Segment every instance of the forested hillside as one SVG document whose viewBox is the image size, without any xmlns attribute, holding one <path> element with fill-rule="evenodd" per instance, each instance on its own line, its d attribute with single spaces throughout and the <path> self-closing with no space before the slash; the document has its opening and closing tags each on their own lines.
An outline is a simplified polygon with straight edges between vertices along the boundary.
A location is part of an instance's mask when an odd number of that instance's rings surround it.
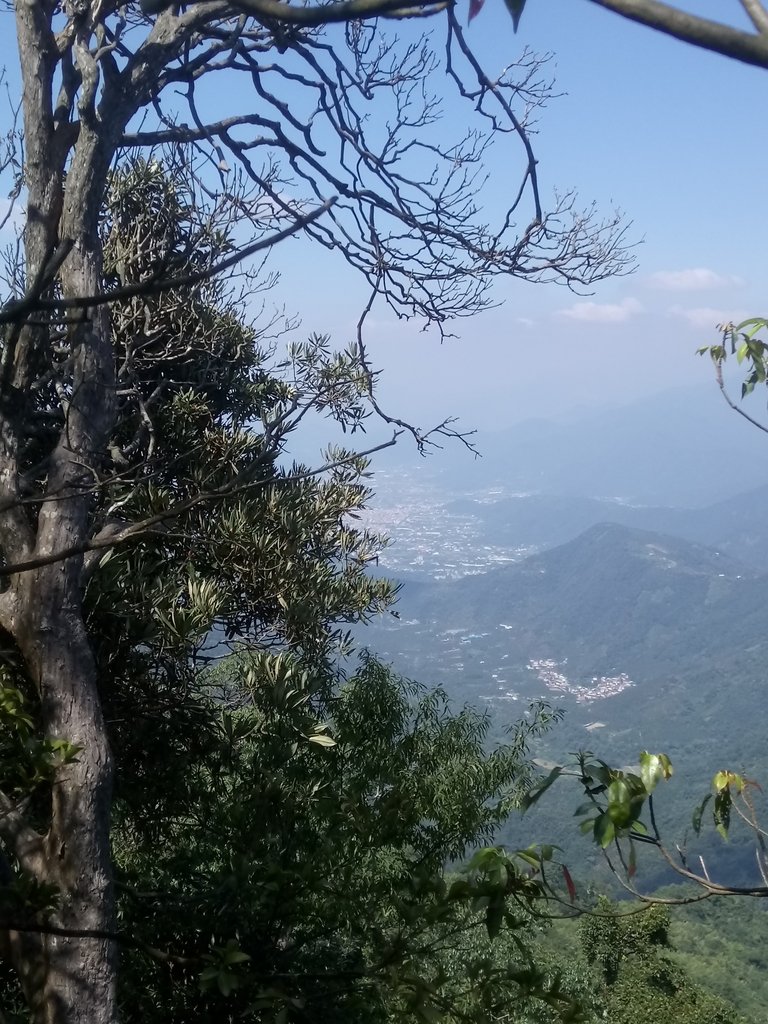
<svg viewBox="0 0 768 1024">
<path fill-rule="evenodd" d="M 498 735 L 531 699 L 542 698 L 567 711 L 562 725 L 538 744 L 536 754 L 546 763 L 562 761 L 571 750 L 593 749 L 609 761 L 632 765 L 642 749 L 665 750 L 674 761 L 679 776 L 664 796 L 660 812 L 682 839 L 694 803 L 701 798 L 715 766 L 727 759 L 728 767 L 756 779 L 768 778 L 761 719 L 754 712 L 763 702 L 765 649 L 761 614 L 768 595 L 768 576 L 717 551 L 676 537 L 602 523 L 569 542 L 505 567 L 447 582 L 405 581 L 397 608 L 399 617 L 376 621 L 364 636 L 381 654 L 414 675 L 440 683 L 458 700 L 476 701 L 492 709 Z M 554 802 L 549 820 L 536 813 L 535 829 L 544 829 L 547 838 L 573 850 L 577 830 L 567 824 L 567 799 Z M 741 856 L 738 844 L 710 851 L 739 875 L 755 876 L 752 848 Z M 579 802 L 571 789 L 571 807 Z"/>
</svg>

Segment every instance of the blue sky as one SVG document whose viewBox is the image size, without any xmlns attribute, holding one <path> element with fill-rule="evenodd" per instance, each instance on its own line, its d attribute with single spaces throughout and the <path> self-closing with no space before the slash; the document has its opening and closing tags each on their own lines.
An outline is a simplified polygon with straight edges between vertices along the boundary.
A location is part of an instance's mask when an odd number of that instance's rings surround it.
<svg viewBox="0 0 768 1024">
<path fill-rule="evenodd" d="M 516 36 L 501 0 L 489 0 L 466 34 L 492 76 L 526 47 L 551 54 L 559 97 L 541 115 L 534 141 L 545 199 L 554 187 L 577 190 L 583 206 L 594 200 L 602 210 L 622 207 L 638 242 L 636 274 L 600 284 L 590 297 L 577 297 L 561 287 L 499 281 L 493 297 L 504 305 L 458 325 L 459 338 L 444 342 L 396 319 L 384 306 L 375 308 L 368 340 L 376 363 L 383 371 L 382 394 L 392 411 L 425 425 L 445 415 L 458 415 L 462 423 L 486 429 L 535 415 L 556 416 L 576 408 L 627 402 L 650 393 L 712 379 L 708 364 L 694 355 L 696 346 L 715 340 L 714 326 L 719 320 L 765 312 L 765 231 L 768 203 L 766 188 L 768 72 L 745 67 L 665 38 L 579 0 L 530 0 Z M 284 274 L 273 299 L 301 315 L 304 332 L 328 332 L 342 346 L 350 339 L 367 292 L 342 261 L 321 250 L 292 242 L 276 251 L 273 265 Z M 499 146 L 489 160 L 488 206 L 501 202 L 518 177 L 507 150 Z M 445 80 L 436 84 L 445 97 L 446 124 L 453 130 L 471 123 L 471 111 Z M 712 18 L 731 10 L 737 22 L 740 9 L 736 0 L 702 0 L 691 8 Z M 209 101 L 220 115 L 245 98 L 223 82 Z M 11 35 L 3 32 L 0 57 L 9 66 L 16 59 Z"/>
</svg>

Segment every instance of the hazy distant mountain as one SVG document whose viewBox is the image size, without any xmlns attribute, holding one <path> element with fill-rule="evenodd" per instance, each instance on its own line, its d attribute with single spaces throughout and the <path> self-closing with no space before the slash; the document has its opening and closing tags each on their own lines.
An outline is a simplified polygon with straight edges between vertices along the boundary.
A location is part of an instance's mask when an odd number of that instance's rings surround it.
<svg viewBox="0 0 768 1024">
<path fill-rule="evenodd" d="M 380 620 L 365 636 L 365 642 L 408 675 L 444 685 L 461 700 L 488 700 L 499 709 L 507 699 L 547 696 L 568 709 L 568 736 L 598 718 L 605 726 L 600 747 L 624 757 L 647 744 L 674 752 L 691 744 L 711 756 L 719 750 L 745 756 L 747 765 L 764 757 L 764 719 L 768 650 L 765 610 L 768 605 L 768 575 L 759 574 L 715 550 L 674 537 L 612 524 L 599 524 L 570 542 L 495 571 L 456 580 L 405 586 L 398 609 L 400 618 Z M 633 683 L 610 696 L 599 691 L 601 677 L 619 678 L 623 673 Z M 568 685 L 555 686 L 535 667 L 548 659 L 567 680 Z M 584 693 L 598 686 L 595 697 Z"/>
<path fill-rule="evenodd" d="M 713 547 L 756 568 L 768 570 L 768 484 L 730 499 L 700 508 L 670 508 L 646 506 L 633 506 L 610 500 L 549 495 L 524 495 L 494 501 L 463 498 L 447 503 L 446 511 L 453 514 L 474 516 L 482 525 L 484 538 L 498 545 L 512 545 L 545 548 L 568 542 L 595 524 L 607 522 L 672 534 Z"/>
<path fill-rule="evenodd" d="M 633 404 L 565 422 L 525 421 L 503 432 L 479 434 L 477 440 L 483 459 L 472 461 L 456 446 L 434 461 L 456 493 L 458 483 L 465 490 L 495 482 L 509 489 L 586 497 L 617 497 L 633 503 L 670 506 L 701 506 L 768 481 L 768 438 L 729 410 L 714 388 L 666 392 Z"/>
<path fill-rule="evenodd" d="M 597 524 L 574 540 L 513 565 L 476 576 L 404 590 L 399 611 L 402 617 L 432 624 L 437 631 L 460 628 L 468 631 L 496 633 L 508 652 L 513 650 L 520 659 L 541 655 L 567 658 L 581 672 L 600 672 L 623 666 L 639 669 L 668 669 L 683 663 L 687 671 L 693 663 L 753 642 L 756 633 L 760 637 L 768 592 L 768 579 L 713 549 L 674 537 L 612 524 Z"/>
<path fill-rule="evenodd" d="M 365 631 L 365 642 L 402 672 L 427 683 L 440 683 L 459 700 L 490 705 L 499 728 L 520 716 L 527 700 L 543 696 L 567 711 L 566 719 L 536 750 L 546 761 L 567 758 L 568 752 L 587 747 L 613 763 L 632 764 L 642 748 L 669 752 L 681 777 L 664 800 L 665 812 L 684 830 L 693 802 L 702 796 L 714 771 L 725 766 L 768 781 L 765 705 L 768 694 L 768 632 L 764 623 L 768 597 L 768 576 L 743 565 L 721 551 L 665 534 L 602 522 L 567 543 L 481 575 L 404 586 L 397 619 L 387 616 Z M 573 840 L 570 796 L 556 797 L 541 827 L 560 844 Z M 743 870 L 753 870 L 748 857 Z"/>
</svg>

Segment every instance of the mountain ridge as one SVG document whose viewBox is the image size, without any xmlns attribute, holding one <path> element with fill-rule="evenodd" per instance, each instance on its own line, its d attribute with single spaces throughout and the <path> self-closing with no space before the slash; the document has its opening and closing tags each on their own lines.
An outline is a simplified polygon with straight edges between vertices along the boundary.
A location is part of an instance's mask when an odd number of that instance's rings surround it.
<svg viewBox="0 0 768 1024">
<path fill-rule="evenodd" d="M 492 542 L 550 548 L 564 544 L 598 523 L 616 523 L 633 528 L 650 530 L 719 549 L 747 566 L 751 562 L 768 572 L 768 484 L 701 507 L 680 508 L 626 504 L 610 500 L 551 494 L 519 495 L 493 500 L 464 497 L 446 503 L 446 511 L 451 514 L 469 516 L 478 521 L 483 537 Z"/>
</svg>

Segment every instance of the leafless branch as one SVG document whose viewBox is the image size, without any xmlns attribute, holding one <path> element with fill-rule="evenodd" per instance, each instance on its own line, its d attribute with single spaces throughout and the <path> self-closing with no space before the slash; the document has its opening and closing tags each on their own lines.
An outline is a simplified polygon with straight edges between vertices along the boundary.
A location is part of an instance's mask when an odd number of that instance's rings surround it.
<svg viewBox="0 0 768 1024">
<path fill-rule="evenodd" d="M 743 5 L 749 12 L 760 34 L 753 34 L 688 12 L 658 0 L 589 0 L 594 4 L 667 35 L 698 47 L 757 67 L 768 68 L 768 34 L 763 26 L 766 13 L 761 4 L 747 1 Z"/>
<path fill-rule="evenodd" d="M 296 6 L 273 0 L 230 0 L 229 7 L 251 15 L 262 21 L 271 21 L 304 27 L 313 27 L 336 23 L 346 23 L 386 16 L 398 18 L 436 14 L 448 8 L 448 0 L 420 0 L 404 4 L 402 0 L 347 0 L 319 5 Z M 154 13 L 172 5 L 170 0 L 142 0 L 142 8 L 147 13 Z M 203 0 L 197 0 L 201 7 Z"/>
<path fill-rule="evenodd" d="M 372 291 L 368 301 L 362 312 L 357 324 L 357 353 L 367 381 L 368 399 L 377 416 L 385 422 L 411 435 L 417 446 L 420 454 L 425 455 L 429 447 L 441 447 L 435 440 L 436 437 L 449 438 L 460 441 L 471 452 L 477 456 L 478 452 L 471 440 L 474 430 L 463 432 L 453 429 L 454 420 L 449 418 L 429 429 L 424 431 L 401 418 L 393 416 L 384 411 L 375 395 L 375 387 L 376 375 L 370 364 L 364 338 L 364 326 L 379 290 L 376 286 Z"/>
<path fill-rule="evenodd" d="M 757 31 L 763 33 L 768 33 L 768 10 L 760 0 L 741 0 L 742 6 L 750 18 Z"/>
</svg>

